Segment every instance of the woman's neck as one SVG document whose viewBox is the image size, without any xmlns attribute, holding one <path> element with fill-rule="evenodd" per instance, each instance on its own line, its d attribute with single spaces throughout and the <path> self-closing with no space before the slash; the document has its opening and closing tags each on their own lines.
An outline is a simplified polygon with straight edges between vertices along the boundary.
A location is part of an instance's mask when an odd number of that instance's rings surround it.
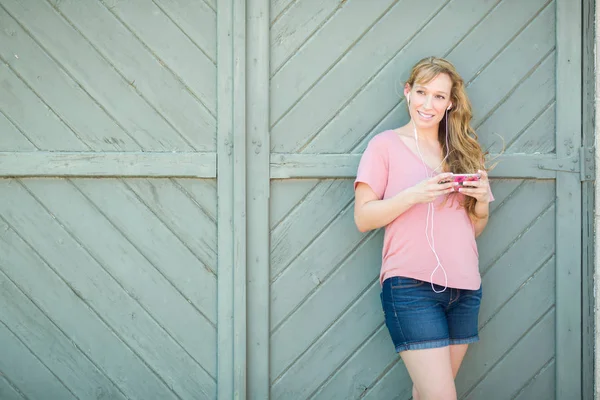
<svg viewBox="0 0 600 400">
<path fill-rule="evenodd" d="M 416 130 L 418 138 L 421 140 L 424 140 L 431 143 L 436 142 L 440 139 L 438 133 L 440 128 L 437 126 L 429 128 L 418 128 L 411 119 L 410 125 L 413 131 Z"/>
</svg>

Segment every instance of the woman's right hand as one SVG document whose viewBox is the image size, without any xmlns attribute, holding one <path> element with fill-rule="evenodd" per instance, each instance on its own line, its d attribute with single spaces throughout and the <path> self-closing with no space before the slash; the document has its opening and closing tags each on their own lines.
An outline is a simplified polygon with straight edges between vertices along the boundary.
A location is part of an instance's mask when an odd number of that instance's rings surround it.
<svg viewBox="0 0 600 400">
<path fill-rule="evenodd" d="M 415 204 L 422 203 L 430 203 L 440 196 L 453 192 L 456 184 L 451 179 L 453 173 L 441 173 L 431 178 L 427 179 L 408 189 L 405 192 L 409 193 L 411 198 L 411 202 Z M 439 183 L 449 179 L 451 181 L 447 183 Z"/>
</svg>

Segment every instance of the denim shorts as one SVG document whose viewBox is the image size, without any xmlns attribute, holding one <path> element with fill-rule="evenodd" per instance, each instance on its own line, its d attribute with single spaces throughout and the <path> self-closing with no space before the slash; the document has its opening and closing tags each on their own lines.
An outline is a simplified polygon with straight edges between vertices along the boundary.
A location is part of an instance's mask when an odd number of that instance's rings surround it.
<svg viewBox="0 0 600 400">
<path fill-rule="evenodd" d="M 478 318 L 483 289 L 469 290 L 448 288 L 440 293 L 435 293 L 443 290 L 443 286 L 433 285 L 435 292 L 430 283 L 410 278 L 400 277 L 391 277 L 384 281 L 381 294 L 381 300 L 385 317 L 385 322 L 397 352 L 412 350 L 442 347 L 457 344 L 466 344 L 478 342 Z"/>
</svg>

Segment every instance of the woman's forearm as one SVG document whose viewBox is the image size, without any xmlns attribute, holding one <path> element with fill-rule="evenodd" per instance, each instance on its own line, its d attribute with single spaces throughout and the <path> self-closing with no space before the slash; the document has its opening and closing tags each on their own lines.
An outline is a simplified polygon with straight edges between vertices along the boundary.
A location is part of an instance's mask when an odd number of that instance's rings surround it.
<svg viewBox="0 0 600 400">
<path fill-rule="evenodd" d="M 489 216 L 489 202 L 480 202 L 478 201 L 475 206 L 475 211 L 476 217 L 473 221 L 475 233 L 475 237 L 477 237 L 482 233 L 486 226 L 488 222 Z"/>
<path fill-rule="evenodd" d="M 414 197 L 409 191 L 404 191 L 391 198 L 383 200 L 373 200 L 366 203 L 359 207 L 355 207 L 355 222 L 360 232 L 364 232 L 384 227 L 394 220 L 403 213 L 409 209 L 415 204 Z"/>
</svg>

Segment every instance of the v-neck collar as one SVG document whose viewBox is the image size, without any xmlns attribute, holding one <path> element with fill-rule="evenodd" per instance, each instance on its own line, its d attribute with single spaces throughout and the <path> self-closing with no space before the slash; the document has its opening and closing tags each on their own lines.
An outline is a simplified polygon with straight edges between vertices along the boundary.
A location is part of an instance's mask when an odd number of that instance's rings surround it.
<svg viewBox="0 0 600 400">
<path fill-rule="evenodd" d="M 442 165 L 441 164 L 435 169 L 433 168 L 423 160 L 405 143 L 401 136 L 396 131 L 392 130 L 392 133 L 402 145 L 421 165 L 424 164 L 428 170 L 428 171 L 436 173 Z M 441 173 L 444 171 L 439 171 L 437 173 Z"/>
</svg>

